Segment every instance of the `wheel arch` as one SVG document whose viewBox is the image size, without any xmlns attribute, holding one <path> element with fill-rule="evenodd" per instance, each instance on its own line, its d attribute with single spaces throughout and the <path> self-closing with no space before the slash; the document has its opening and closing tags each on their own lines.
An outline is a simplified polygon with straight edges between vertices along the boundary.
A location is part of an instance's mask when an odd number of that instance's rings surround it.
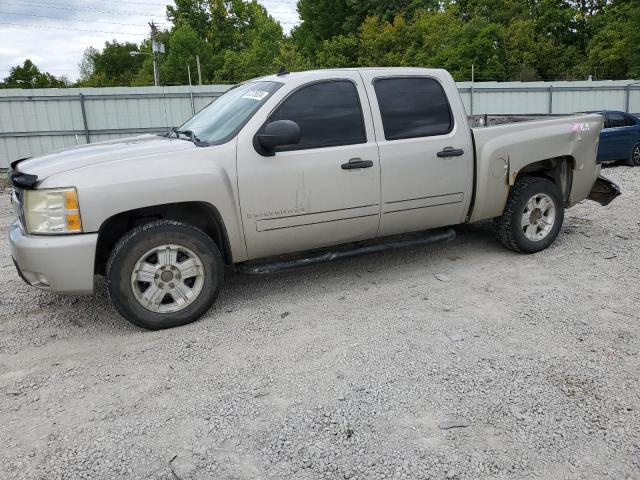
<svg viewBox="0 0 640 480">
<path fill-rule="evenodd" d="M 493 172 L 487 167 L 488 172 L 483 172 L 476 180 L 476 189 L 474 195 L 474 203 L 467 221 L 472 222 L 499 217 L 503 214 L 510 194 L 519 179 L 526 177 L 537 177 L 546 178 L 559 188 L 564 206 L 570 206 L 576 160 L 573 156 L 565 155 L 540 159 L 536 159 L 516 166 L 512 161 L 505 160 L 505 169 L 509 172 L 501 177 L 492 174 Z"/>
<path fill-rule="evenodd" d="M 197 201 L 173 203 L 144 207 L 121 212 L 106 219 L 101 225 L 98 232 L 98 238 L 95 261 L 95 273 L 103 275 L 111 251 L 121 237 L 135 227 L 148 222 L 160 219 L 174 220 L 190 224 L 200 229 L 211 238 L 218 247 L 225 263 L 229 265 L 233 263 L 233 257 L 227 230 L 218 209 L 210 203 Z"/>
<path fill-rule="evenodd" d="M 575 169 L 576 161 L 572 156 L 559 156 L 540 160 L 528 164 L 510 176 L 510 187 L 512 188 L 519 179 L 525 177 L 535 177 L 546 178 L 551 181 L 559 188 L 563 202 L 568 205 L 571 192 L 573 177 L 573 170 Z"/>
</svg>

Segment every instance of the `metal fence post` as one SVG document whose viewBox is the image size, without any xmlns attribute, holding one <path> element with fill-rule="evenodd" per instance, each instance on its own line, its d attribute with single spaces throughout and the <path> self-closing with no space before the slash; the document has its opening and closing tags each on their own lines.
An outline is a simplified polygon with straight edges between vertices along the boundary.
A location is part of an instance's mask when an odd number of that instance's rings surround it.
<svg viewBox="0 0 640 480">
<path fill-rule="evenodd" d="M 190 67 L 191 66 L 187 65 L 188 73 L 189 84 L 189 88 L 190 102 L 192 111 L 192 115 L 195 115 L 195 109 L 194 98 L 192 88 L 191 75 L 190 71 Z"/>
<path fill-rule="evenodd" d="M 625 111 L 630 114 L 630 100 L 632 87 L 633 87 L 640 84 L 640 81 L 636 81 L 626 85 L 626 87 Z"/>
<path fill-rule="evenodd" d="M 630 100 L 631 88 L 631 84 L 627 84 L 629 85 L 626 85 L 625 106 L 625 112 L 628 113 L 629 113 L 630 107 Z"/>
<path fill-rule="evenodd" d="M 549 85 L 549 94 L 548 109 L 548 113 L 551 114 L 553 113 L 553 86 L 551 85 Z"/>
<path fill-rule="evenodd" d="M 470 88 L 470 115 L 473 115 L 474 113 L 474 90 L 473 83 Z"/>
<path fill-rule="evenodd" d="M 91 143 L 86 114 L 85 105 L 84 95 L 82 93 L 78 93 L 79 97 L 82 115 L 83 123 L 85 134 L 86 143 L 88 144 Z"/>
</svg>

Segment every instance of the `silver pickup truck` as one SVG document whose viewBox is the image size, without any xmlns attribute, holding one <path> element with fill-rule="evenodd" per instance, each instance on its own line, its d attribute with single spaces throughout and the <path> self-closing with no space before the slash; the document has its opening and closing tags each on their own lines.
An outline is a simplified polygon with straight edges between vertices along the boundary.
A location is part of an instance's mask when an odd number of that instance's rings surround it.
<svg viewBox="0 0 640 480">
<path fill-rule="evenodd" d="M 602 116 L 588 115 L 471 129 L 456 85 L 447 71 L 415 68 L 372 68 L 285 73 L 252 80 L 235 87 L 179 127 L 161 135 L 147 135 L 76 147 L 57 153 L 11 163 L 12 199 L 18 219 L 10 229 L 11 252 L 22 279 L 36 287 L 64 294 L 92 294 L 95 275 L 105 275 L 112 302 L 124 317 L 143 328 L 161 329 L 193 322 L 213 305 L 222 285 L 225 263 L 247 271 L 256 260 L 337 246 L 340 253 L 375 251 L 371 240 L 493 218 L 499 240 L 509 249 L 529 254 L 549 247 L 560 231 L 565 209 L 589 197 L 605 205 L 620 193 L 616 185 L 600 176 L 595 161 Z M 310 253 L 299 257 L 299 262 L 337 257 Z M 387 238 L 380 245 L 396 245 Z"/>
</svg>

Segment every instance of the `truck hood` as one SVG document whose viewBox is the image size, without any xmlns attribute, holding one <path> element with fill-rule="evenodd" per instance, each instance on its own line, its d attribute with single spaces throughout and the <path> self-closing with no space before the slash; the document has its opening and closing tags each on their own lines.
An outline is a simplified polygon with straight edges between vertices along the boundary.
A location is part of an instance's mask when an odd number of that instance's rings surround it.
<svg viewBox="0 0 640 480">
<path fill-rule="evenodd" d="M 143 135 L 134 137 L 110 140 L 105 142 L 79 146 L 42 156 L 17 162 L 11 165 L 16 172 L 37 176 L 39 182 L 53 175 L 98 164 L 122 160 L 134 161 L 138 158 L 163 153 L 184 151 L 198 148 L 192 142 L 182 139 L 168 138 L 155 135 Z"/>
</svg>

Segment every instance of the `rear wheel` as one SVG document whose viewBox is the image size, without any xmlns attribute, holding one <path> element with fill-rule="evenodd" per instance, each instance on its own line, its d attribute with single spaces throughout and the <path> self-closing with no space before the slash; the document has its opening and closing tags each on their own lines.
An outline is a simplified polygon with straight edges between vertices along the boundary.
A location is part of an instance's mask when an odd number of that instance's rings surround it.
<svg viewBox="0 0 640 480">
<path fill-rule="evenodd" d="M 640 166 L 640 142 L 639 142 L 634 145 L 634 146 L 631 151 L 628 161 L 626 163 L 630 166 Z"/>
<path fill-rule="evenodd" d="M 564 206 L 561 199 L 561 195 L 554 183 L 547 179 L 535 177 L 525 177 L 518 180 L 511 191 L 503 215 L 495 220 L 495 224 L 497 235 L 503 245 L 512 250 L 523 253 L 534 253 L 549 247 L 556 238 L 561 228 L 564 217 Z"/>
<path fill-rule="evenodd" d="M 129 321 L 143 328 L 157 330 L 183 325 L 197 320 L 211 307 L 218 295 L 223 279 L 223 264 L 221 255 L 216 245 L 204 232 L 190 225 L 170 220 L 162 220 L 143 225 L 132 230 L 121 239 L 113 250 L 108 263 L 106 275 L 110 297 L 118 311 Z"/>
</svg>

